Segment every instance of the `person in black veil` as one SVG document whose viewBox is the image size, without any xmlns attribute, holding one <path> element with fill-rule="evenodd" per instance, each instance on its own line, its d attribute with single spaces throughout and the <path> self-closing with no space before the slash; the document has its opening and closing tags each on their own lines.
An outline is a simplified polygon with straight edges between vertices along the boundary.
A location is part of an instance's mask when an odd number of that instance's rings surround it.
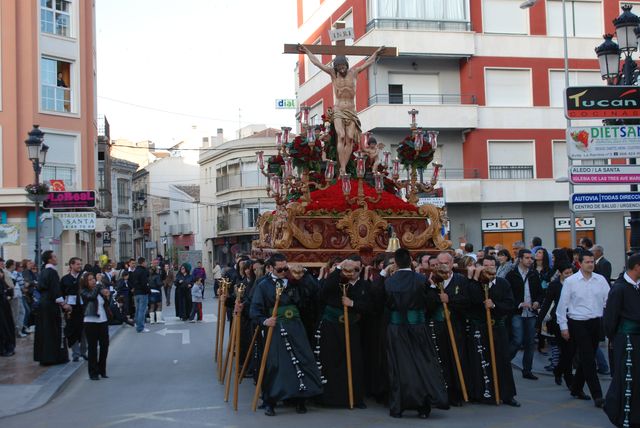
<svg viewBox="0 0 640 428">
<path fill-rule="evenodd" d="M 62 311 L 71 312 L 71 307 L 65 303 L 60 286 L 60 279 L 56 269 L 57 257 L 53 251 L 47 250 L 42 255 L 42 260 L 45 268 L 41 271 L 38 283 L 38 290 L 40 294 L 39 309 L 36 320 L 36 329 L 34 343 L 34 361 L 38 361 L 42 365 L 50 365 L 66 363 L 69 359 L 67 347 L 62 325 Z"/>
<path fill-rule="evenodd" d="M 390 395 L 390 416 L 400 418 L 404 410 L 417 410 L 420 418 L 427 418 L 431 411 L 431 405 L 445 409 L 448 405 L 447 393 L 436 350 L 426 323 L 427 295 L 427 280 L 425 276 L 411 271 L 411 256 L 407 250 L 401 248 L 396 251 L 394 257 L 398 270 L 385 281 L 386 307 L 388 311 L 387 342 L 387 357 L 389 369 Z"/>
<path fill-rule="evenodd" d="M 385 312 L 385 296 L 384 287 L 386 278 L 392 275 L 396 268 L 393 255 L 383 256 L 374 260 L 373 272 L 370 276 L 369 288 L 367 292 L 370 302 L 370 310 L 362 317 L 362 334 L 364 358 L 364 367 L 365 391 L 368 396 L 374 397 L 377 402 L 382 403 L 388 401 L 389 386 L 388 377 L 379 375 L 388 372 L 386 357 L 386 321 L 384 316 Z"/>
<path fill-rule="evenodd" d="M 369 311 L 370 304 L 367 294 L 367 290 L 370 286 L 368 281 L 360 279 L 360 274 L 362 270 L 362 263 L 359 255 L 353 255 L 342 261 L 339 265 L 320 286 L 318 298 L 325 305 L 323 313 L 316 332 L 316 352 L 322 367 L 322 372 L 327 382 L 324 386 L 324 393 L 321 400 L 324 405 L 349 407 L 348 379 L 345 332 L 344 306 L 348 307 L 353 394 L 353 400 L 355 407 L 362 409 L 366 408 L 364 401 L 364 378 L 360 318 Z M 343 296 L 343 287 L 346 287 L 346 296 Z"/>
<path fill-rule="evenodd" d="M 604 410 L 612 423 L 618 427 L 640 428 L 640 422 L 640 276 L 640 254 L 635 254 L 628 258 L 626 272 L 615 281 L 609 294 L 604 312 L 604 325 L 606 334 L 613 346 L 612 375 L 612 380 L 605 398 Z"/>
<path fill-rule="evenodd" d="M 183 263 L 180 267 L 179 271 L 176 276 L 175 283 L 175 293 L 174 300 L 176 317 L 177 317 L 184 321 L 188 320 L 191 312 L 192 301 L 191 298 L 191 287 L 194 281 L 193 277 L 190 272 L 191 268 L 190 263 Z"/>
<path fill-rule="evenodd" d="M 7 357 L 13 356 L 15 352 L 16 341 L 15 326 L 13 319 L 11 307 L 9 303 L 10 296 L 9 295 L 9 288 L 4 278 L 4 271 L 0 268 L 0 356 Z"/>
<path fill-rule="evenodd" d="M 257 284 L 251 301 L 250 316 L 259 325 L 275 328 L 266 362 L 262 387 L 265 415 L 274 416 L 276 403 L 286 400 L 295 403 L 297 413 L 306 413 L 305 399 L 317 396 L 322 393 L 321 375 L 306 336 L 305 330 L 300 318 L 301 290 L 290 282 L 286 257 L 280 253 L 272 256 L 273 272 Z M 275 305 L 277 286 L 283 288 L 276 317 L 272 317 L 272 311 Z"/>
<path fill-rule="evenodd" d="M 491 404 L 495 404 L 495 396 L 490 354 L 490 348 L 487 325 L 486 308 L 490 308 L 493 327 L 493 335 L 495 348 L 496 368 L 498 379 L 500 397 L 503 403 L 515 407 L 520 407 L 520 403 L 515 399 L 516 391 L 509 352 L 509 341 L 507 327 L 508 316 L 514 312 L 516 306 L 509 282 L 502 278 L 495 276 L 496 268 L 496 259 L 492 256 L 484 256 L 482 267 L 470 268 L 474 278 L 469 281 L 469 291 L 471 302 L 469 312 L 470 331 L 467 338 L 470 342 L 468 346 L 469 352 L 469 378 L 468 389 L 470 400 Z M 488 281 L 489 298 L 485 300 L 484 286 Z"/>
</svg>

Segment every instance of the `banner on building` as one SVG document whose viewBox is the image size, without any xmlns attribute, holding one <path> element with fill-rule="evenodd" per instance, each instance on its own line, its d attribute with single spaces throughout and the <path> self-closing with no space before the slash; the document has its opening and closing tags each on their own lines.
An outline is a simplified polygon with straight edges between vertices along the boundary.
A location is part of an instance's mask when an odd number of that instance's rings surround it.
<svg viewBox="0 0 640 428">
<path fill-rule="evenodd" d="M 54 217 L 59 219 L 62 222 L 63 230 L 96 230 L 96 212 L 54 212 Z"/>
<path fill-rule="evenodd" d="M 9 245 L 20 245 L 20 230 L 18 226 L 14 224 L 0 224 L 0 246 Z"/>
<path fill-rule="evenodd" d="M 524 230 L 524 219 L 490 219 L 488 220 L 482 220 L 482 231 L 502 231 L 520 231 Z"/>
<path fill-rule="evenodd" d="M 635 158 L 640 157 L 640 125 L 627 125 L 623 126 L 599 126 L 571 127 L 567 129 L 566 136 L 567 145 L 566 143 L 568 157 L 575 160 L 593 159 Z"/>
<path fill-rule="evenodd" d="M 575 230 L 595 230 L 596 226 L 596 221 L 595 217 L 575 217 Z M 571 221 L 569 217 L 566 218 L 555 218 L 555 230 L 561 231 L 562 230 L 571 230 Z"/>
<path fill-rule="evenodd" d="M 46 209 L 85 208 L 94 208 L 96 198 L 95 191 L 77 191 L 55 192 L 50 192 L 47 200 L 44 201 L 43 206 Z"/>
</svg>

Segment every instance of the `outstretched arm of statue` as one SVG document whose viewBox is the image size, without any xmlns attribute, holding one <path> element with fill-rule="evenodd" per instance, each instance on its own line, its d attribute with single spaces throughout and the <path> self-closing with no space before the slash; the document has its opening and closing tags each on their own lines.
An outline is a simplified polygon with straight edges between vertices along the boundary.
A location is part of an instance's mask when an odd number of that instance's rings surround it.
<svg viewBox="0 0 640 428">
<path fill-rule="evenodd" d="M 323 71 L 334 77 L 334 70 L 330 67 L 323 64 L 317 58 L 307 47 L 301 44 L 298 44 L 298 50 L 302 53 L 306 54 L 310 61 L 319 68 Z"/>
<path fill-rule="evenodd" d="M 379 55 L 385 48 L 385 46 L 382 46 L 376 50 L 371 56 L 364 61 L 361 65 L 354 67 L 354 73 L 357 74 L 366 69 L 374 63 Z"/>
</svg>

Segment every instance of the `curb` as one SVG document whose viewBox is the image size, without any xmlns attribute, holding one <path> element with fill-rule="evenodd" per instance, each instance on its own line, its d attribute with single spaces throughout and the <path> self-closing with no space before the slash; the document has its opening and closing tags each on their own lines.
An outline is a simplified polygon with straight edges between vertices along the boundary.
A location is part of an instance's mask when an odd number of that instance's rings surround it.
<svg viewBox="0 0 640 428">
<path fill-rule="evenodd" d="M 0 419 L 29 412 L 45 405 L 53 399 L 67 385 L 74 375 L 86 367 L 86 360 L 81 362 L 69 362 L 63 365 L 52 366 L 44 373 L 28 385 L 0 385 L 0 390 L 13 391 L 21 390 L 22 394 L 29 395 L 29 399 L 21 405 L 10 409 L 4 409 L 0 410 Z M 109 331 L 110 341 L 114 339 L 123 329 L 124 325 L 117 325 L 109 326 Z"/>
</svg>

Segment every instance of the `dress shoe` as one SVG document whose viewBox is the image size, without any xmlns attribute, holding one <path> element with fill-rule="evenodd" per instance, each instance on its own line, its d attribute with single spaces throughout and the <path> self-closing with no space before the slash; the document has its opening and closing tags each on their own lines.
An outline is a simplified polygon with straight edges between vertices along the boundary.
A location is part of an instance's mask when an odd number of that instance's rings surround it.
<svg viewBox="0 0 640 428">
<path fill-rule="evenodd" d="M 78 356 L 74 356 L 72 360 L 73 362 L 77 362 L 79 361 L 79 357 Z"/>
<path fill-rule="evenodd" d="M 362 409 L 366 409 L 367 407 L 367 405 L 363 402 L 359 402 L 354 405 L 355 408 Z"/>
<path fill-rule="evenodd" d="M 103 378 L 107 379 L 108 378 L 110 377 L 105 374 L 104 374 L 99 375 Z"/>
<path fill-rule="evenodd" d="M 538 377 L 533 374 L 534 373 L 529 372 L 527 373 L 523 373 L 523 378 L 525 379 L 534 380 L 538 380 Z"/>
<path fill-rule="evenodd" d="M 15 353 L 14 351 L 8 351 L 6 352 L 5 352 L 1 354 L 0 355 L 0 356 L 5 357 L 10 357 L 16 354 Z"/>
<path fill-rule="evenodd" d="M 264 407 L 265 409 L 264 414 L 267 416 L 275 416 L 275 412 L 273 406 L 269 405 L 265 405 Z"/>
<path fill-rule="evenodd" d="M 585 394 L 585 393 L 581 391 L 579 392 L 571 392 L 571 396 L 577 399 L 584 400 L 590 400 L 591 398 L 590 396 Z"/>
<path fill-rule="evenodd" d="M 402 414 L 401 412 L 397 413 L 390 412 L 390 416 L 393 418 L 402 418 Z"/>
<path fill-rule="evenodd" d="M 594 399 L 594 406 L 598 408 L 603 408 L 605 403 L 605 402 L 604 398 L 598 398 Z"/>
<path fill-rule="evenodd" d="M 93 375 L 89 377 L 91 378 L 89 379 L 94 380 L 100 380 L 100 379 L 98 375 Z"/>
<path fill-rule="evenodd" d="M 429 416 L 431 412 L 431 408 L 429 407 L 425 407 L 418 410 L 418 417 L 421 419 L 427 419 Z"/>
<path fill-rule="evenodd" d="M 461 407 L 463 406 L 463 402 L 459 400 L 455 400 L 450 402 L 451 406 L 456 407 Z"/>
<path fill-rule="evenodd" d="M 555 375 L 554 378 L 556 385 L 561 386 L 562 384 L 562 376 L 560 375 Z"/>
<path fill-rule="evenodd" d="M 516 400 L 512 398 L 512 399 L 504 401 L 503 399 L 503 404 L 508 405 L 514 407 L 521 407 L 521 404 Z"/>
<path fill-rule="evenodd" d="M 300 414 L 304 414 L 307 413 L 307 409 L 304 402 L 299 402 L 296 406 L 296 413 Z"/>
</svg>

